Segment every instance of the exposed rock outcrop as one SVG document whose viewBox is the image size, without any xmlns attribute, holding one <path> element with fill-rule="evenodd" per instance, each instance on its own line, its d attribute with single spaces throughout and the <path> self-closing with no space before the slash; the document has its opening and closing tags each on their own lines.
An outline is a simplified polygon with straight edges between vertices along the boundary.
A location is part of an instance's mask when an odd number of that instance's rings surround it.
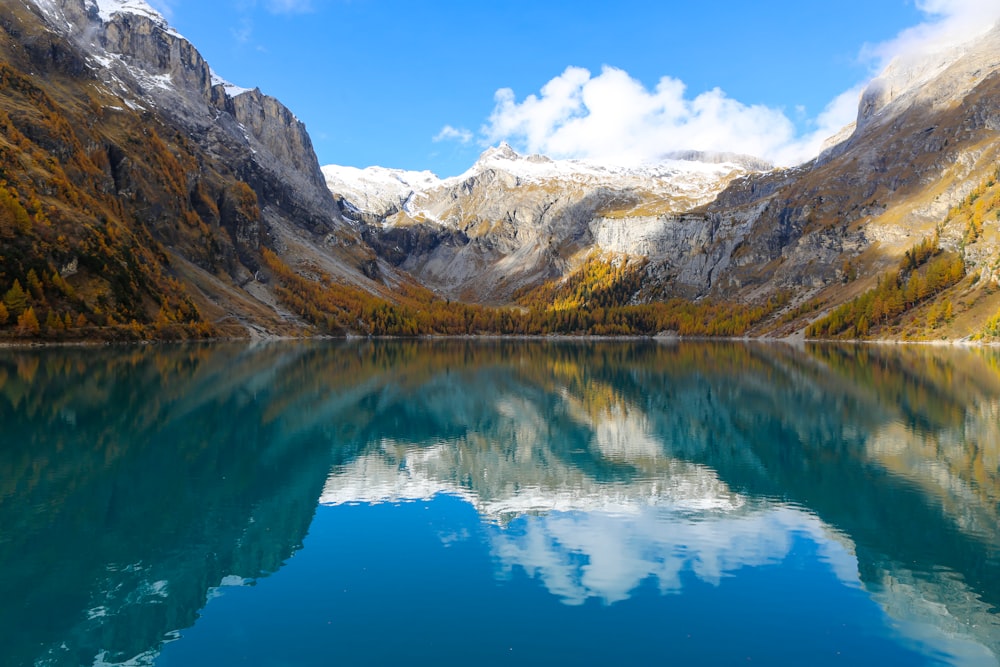
<svg viewBox="0 0 1000 667">
<path fill-rule="evenodd" d="M 108 192 L 115 192 L 150 230 L 155 238 L 212 275 L 223 272 L 225 282 L 244 289 L 238 299 L 252 305 L 230 315 L 243 322 L 259 319 L 258 307 L 274 312 L 276 301 L 259 271 L 261 249 L 267 247 L 277 251 L 289 265 L 318 268 L 344 282 L 378 289 L 361 268 L 371 265 L 372 256 L 352 222 L 341 216 L 323 177 L 306 127 L 282 103 L 256 89 L 240 89 L 217 76 L 195 47 L 142 0 L 26 0 L 26 5 L 43 19 L 51 31 L 46 39 L 31 38 L 44 52 L 38 58 L 51 59 L 58 53 L 67 82 L 53 85 L 90 86 L 96 79 L 118 103 L 106 103 L 101 115 L 140 115 L 147 119 L 144 137 L 131 143 L 154 142 L 154 150 L 125 145 L 131 139 L 118 136 L 110 119 L 103 138 L 94 140 L 107 155 Z M 161 147 L 164 153 L 155 159 L 173 181 L 170 189 L 146 180 L 155 176 L 142 168 L 136 150 L 154 156 Z M 175 196 L 174 189 L 184 190 L 183 199 L 166 205 L 162 198 Z M 232 297 L 221 294 L 224 311 L 234 307 Z M 204 285 L 212 301 L 216 300 L 218 285 Z M 207 229 L 202 233 L 189 231 L 198 219 Z"/>
<path fill-rule="evenodd" d="M 847 268 L 859 260 L 871 268 L 870 278 L 894 262 L 904 249 L 940 227 L 944 244 L 957 250 L 965 230 L 946 225 L 947 212 L 987 175 L 999 157 L 1000 26 L 966 44 L 893 62 L 861 95 L 857 120 L 829 141 L 819 159 L 793 169 L 775 170 L 761 160 L 728 154 L 674 153 L 661 167 L 636 170 L 611 169 L 575 162 L 556 162 L 540 156 L 521 157 L 506 143 L 488 150 L 471 170 L 454 179 L 406 185 L 387 198 L 372 197 L 361 172 L 329 183 L 370 226 L 367 236 L 378 252 L 444 294 L 482 301 L 503 301 L 518 288 L 571 272 L 588 253 L 612 252 L 649 259 L 642 299 L 674 295 L 755 299 L 788 290 L 804 298 L 849 279 Z M 973 266 L 984 264 L 998 253 L 991 241 L 962 248 Z"/>
<path fill-rule="evenodd" d="M 95 62 L 95 72 L 132 107 L 154 109 L 173 118 L 208 151 L 228 163 L 239 177 L 251 184 L 260 199 L 266 227 L 290 223 L 323 235 L 345 227 L 325 183 L 306 127 L 280 102 L 256 89 L 239 89 L 216 76 L 196 48 L 168 25 L 160 15 L 140 1 L 123 4 L 91 0 L 35 0 L 54 27 L 66 31 Z"/>
<path fill-rule="evenodd" d="M 767 163 L 738 156 L 687 154 L 653 165 L 635 168 L 614 167 L 576 161 L 557 161 L 541 156 L 521 156 L 505 143 L 487 150 L 472 168 L 460 176 L 442 180 L 425 175 L 376 169 L 352 170 L 341 167 L 324 167 L 329 185 L 369 227 L 365 236 L 380 255 L 412 274 L 432 288 L 450 297 L 487 302 L 505 302 L 518 290 L 565 274 L 577 266 L 592 250 L 665 257 L 677 251 L 676 241 L 688 247 L 697 243 L 697 236 L 688 236 L 664 220 L 711 200 L 728 183 Z"/>
</svg>

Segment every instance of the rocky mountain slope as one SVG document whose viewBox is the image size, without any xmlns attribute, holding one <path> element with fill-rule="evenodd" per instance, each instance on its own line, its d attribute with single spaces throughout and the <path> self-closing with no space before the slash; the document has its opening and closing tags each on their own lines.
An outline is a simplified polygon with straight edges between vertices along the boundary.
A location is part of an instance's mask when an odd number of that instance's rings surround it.
<svg viewBox="0 0 1000 667">
<path fill-rule="evenodd" d="M 682 213 L 714 199 L 725 187 L 739 177 L 769 169 L 768 163 L 741 155 L 712 156 L 692 154 L 646 166 L 629 168 L 569 160 L 555 161 L 540 155 L 520 156 L 507 143 L 487 150 L 470 169 L 455 178 L 439 179 L 427 172 L 397 172 L 376 167 L 360 170 L 332 165 L 323 168 L 330 190 L 343 197 L 346 214 L 368 225 L 366 239 L 381 256 L 416 276 L 423 284 L 451 298 L 497 303 L 508 302 L 516 291 L 574 271 L 595 249 L 646 257 L 656 252 L 657 239 L 650 237 L 647 224 L 619 224 L 623 220 Z"/>
<path fill-rule="evenodd" d="M 27 300 L 7 299 L 0 320 L 30 336 L 33 323 L 19 321 L 29 308 L 44 330 L 58 318 L 64 331 L 75 330 L 74 337 L 111 336 L 122 323 L 134 322 L 133 330 L 143 336 L 245 334 L 250 330 L 270 334 L 294 331 L 305 323 L 280 305 L 261 262 L 261 248 L 271 248 L 302 270 L 323 270 L 344 282 L 374 288 L 361 270 L 374 260 L 351 223 L 338 215 L 304 126 L 283 104 L 259 91 L 236 88 L 216 75 L 194 47 L 142 0 L 20 0 L 4 4 L 0 37 L 5 74 L 1 92 L 5 114 L 2 144 L 9 216 L 29 218 L 6 233 L 0 288 L 27 290 Z"/>
<path fill-rule="evenodd" d="M 993 295 L 1000 253 L 994 192 L 998 163 L 1000 31 L 999 27 L 976 40 L 950 50 L 895 62 L 868 86 L 859 103 L 858 119 L 817 160 L 792 169 L 771 169 L 747 162 L 684 171 L 671 162 L 644 172 L 605 171 L 603 179 L 580 165 L 552 163 L 541 157 L 520 157 L 505 146 L 488 151 L 467 174 L 443 181 L 382 171 L 383 180 L 376 182 L 374 171 L 349 173 L 338 167 L 324 167 L 328 183 L 358 220 L 369 224 L 366 237 L 379 254 L 449 297 L 499 303 L 543 280 L 567 281 L 588 259 L 615 257 L 642 263 L 641 277 L 628 300 L 635 303 L 672 297 L 709 298 L 755 303 L 777 298 L 784 306 L 759 330 L 793 331 L 806 320 L 873 287 L 911 248 L 926 238 L 937 238 L 936 252 L 960 254 L 968 278 L 945 293 L 911 304 L 917 312 L 883 334 L 959 337 L 981 330 L 985 319 L 1000 307 Z M 965 304 L 949 319 L 955 326 L 929 332 L 919 326 L 930 307 L 941 300 Z"/>
<path fill-rule="evenodd" d="M 142 0 L 16 0 L 5 4 L 0 20 L 0 338 L 159 338 L 224 335 L 329 334 L 582 333 L 778 334 L 942 338 L 1000 335 L 1000 229 L 1000 106 L 1000 28 L 952 50 L 893 64 L 864 91 L 856 124 L 816 160 L 792 169 L 777 169 L 748 157 L 690 153 L 634 169 L 519 155 L 505 144 L 487 151 L 469 171 L 454 178 L 385 169 L 320 168 L 305 128 L 289 109 L 260 91 L 235 87 L 214 73 L 195 48 Z"/>
</svg>

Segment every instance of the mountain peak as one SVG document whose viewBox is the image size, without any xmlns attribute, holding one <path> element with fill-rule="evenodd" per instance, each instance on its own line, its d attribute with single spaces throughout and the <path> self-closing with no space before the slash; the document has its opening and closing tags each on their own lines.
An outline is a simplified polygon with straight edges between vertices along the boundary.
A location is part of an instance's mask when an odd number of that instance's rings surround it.
<svg viewBox="0 0 1000 667">
<path fill-rule="evenodd" d="M 89 4 L 97 9 L 99 15 L 103 22 L 107 22 L 116 14 L 122 13 L 135 14 L 147 17 L 165 26 L 167 22 L 161 13 L 156 10 L 144 0 L 90 0 Z"/>
<path fill-rule="evenodd" d="M 179 33 L 172 28 L 165 17 L 144 0 L 26 0 L 30 4 L 34 4 L 49 23 L 60 32 L 68 35 L 80 32 L 86 33 L 88 25 L 113 23 L 114 17 L 121 15 L 128 15 L 141 17 L 151 22 L 160 29 L 179 38 Z"/>
<path fill-rule="evenodd" d="M 493 160 L 505 160 L 512 161 L 521 159 L 522 156 L 515 151 L 506 141 L 503 141 L 495 147 L 490 147 L 480 155 L 477 163 L 484 163 Z"/>
</svg>

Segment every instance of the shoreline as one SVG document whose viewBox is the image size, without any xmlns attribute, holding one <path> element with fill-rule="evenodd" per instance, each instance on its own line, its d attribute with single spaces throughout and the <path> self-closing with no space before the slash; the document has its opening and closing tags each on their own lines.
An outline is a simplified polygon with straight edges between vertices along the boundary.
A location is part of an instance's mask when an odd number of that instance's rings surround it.
<svg viewBox="0 0 1000 667">
<path fill-rule="evenodd" d="M 697 336 L 629 335 L 625 336 L 556 334 L 532 335 L 467 334 L 459 335 L 444 335 L 430 334 L 418 336 L 369 336 L 357 335 L 335 336 L 326 335 L 308 336 L 272 336 L 222 337 L 180 340 L 156 339 L 107 341 L 103 340 L 50 341 L 28 340 L 16 340 L 0 341 L 0 349 L 123 347 L 143 346 L 240 343 L 251 344 L 287 342 L 328 341 L 464 341 L 579 342 L 627 342 L 646 341 L 664 344 L 674 344 L 684 342 L 706 342 L 779 343 L 792 346 L 811 344 L 838 345 L 915 345 L 945 347 L 978 348 L 1000 347 L 1000 341 L 972 340 L 968 338 L 926 341 L 921 340 L 883 339 L 872 340 L 856 339 L 811 339 L 795 335 L 783 337 L 763 336 L 748 336 L 726 337 Z"/>
</svg>

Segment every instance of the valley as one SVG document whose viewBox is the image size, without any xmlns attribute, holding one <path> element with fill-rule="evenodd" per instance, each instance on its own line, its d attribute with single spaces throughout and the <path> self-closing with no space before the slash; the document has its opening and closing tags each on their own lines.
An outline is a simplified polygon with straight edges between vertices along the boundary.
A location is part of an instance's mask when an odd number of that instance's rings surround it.
<svg viewBox="0 0 1000 667">
<path fill-rule="evenodd" d="M 442 179 L 430 173 L 320 165 L 305 126 L 278 99 L 227 83 L 161 15 L 140 0 L 20 0 L 7 4 L 0 32 L 0 170 L 0 341 L 41 341 L 392 335 L 588 335 L 743 336 L 991 342 L 1000 334 L 1000 110 L 1000 30 L 916 62 L 895 63 L 869 84 L 859 100 L 857 121 L 806 164 L 783 168 L 750 156 L 692 151 L 666 154 L 656 163 L 621 165 L 520 154 L 506 143 L 488 149 L 463 175 Z"/>
</svg>

